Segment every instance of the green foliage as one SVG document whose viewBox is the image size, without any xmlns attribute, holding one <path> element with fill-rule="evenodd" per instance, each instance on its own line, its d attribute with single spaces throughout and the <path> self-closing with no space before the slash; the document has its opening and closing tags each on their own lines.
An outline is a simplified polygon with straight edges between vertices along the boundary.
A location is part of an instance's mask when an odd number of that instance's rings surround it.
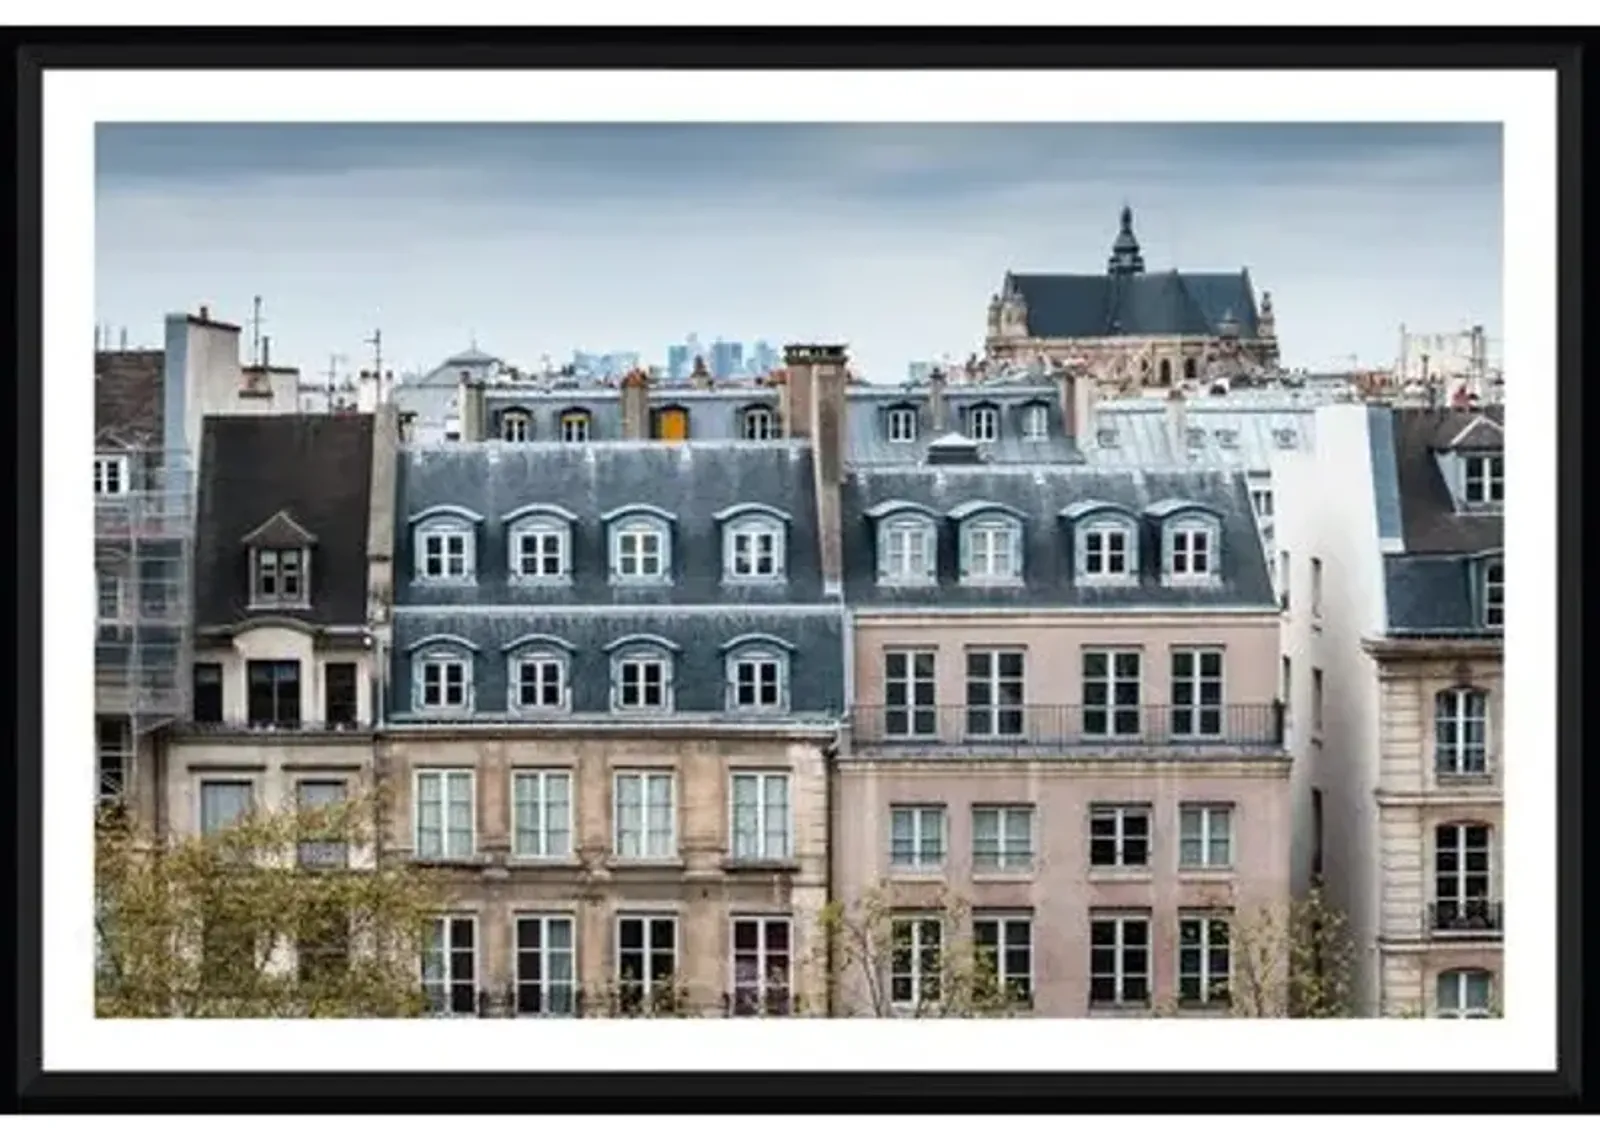
<svg viewBox="0 0 1600 1143">
<path fill-rule="evenodd" d="M 1314 887 L 1307 895 L 1282 907 L 1265 907 L 1233 919 L 1233 983 L 1230 1008 L 1234 1016 L 1265 1018 L 1345 1018 L 1353 1016 L 1353 982 L 1354 950 L 1343 915 L 1329 905 L 1321 890 Z"/>
</svg>

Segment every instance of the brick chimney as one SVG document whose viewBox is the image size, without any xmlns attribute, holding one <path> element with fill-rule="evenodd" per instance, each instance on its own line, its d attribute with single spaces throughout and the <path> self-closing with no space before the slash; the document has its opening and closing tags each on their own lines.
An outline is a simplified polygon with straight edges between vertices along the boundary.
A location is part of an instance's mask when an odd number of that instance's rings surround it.
<svg viewBox="0 0 1600 1143">
<path fill-rule="evenodd" d="M 928 389 L 929 423 L 934 434 L 943 434 L 947 424 L 947 379 L 943 366 L 936 366 L 929 372 Z"/>
<path fill-rule="evenodd" d="M 1064 368 L 1057 373 L 1056 382 L 1063 420 L 1069 434 L 1081 444 L 1094 430 L 1095 409 L 1098 396 L 1098 382 L 1081 369 Z"/>
<path fill-rule="evenodd" d="M 848 359 L 846 347 L 839 345 L 792 344 L 785 347 L 786 376 L 782 404 L 782 416 L 791 436 L 806 436 L 812 441 L 813 472 L 818 516 L 819 553 L 825 594 L 836 596 L 842 592 L 842 542 L 841 487 L 844 477 L 844 453 Z"/>
<path fill-rule="evenodd" d="M 459 375 L 458 402 L 460 440 L 464 442 L 478 442 L 485 439 L 486 396 L 484 383 L 476 378 L 467 370 L 462 370 Z"/>
<path fill-rule="evenodd" d="M 620 392 L 623 440 L 649 440 L 649 402 L 650 380 L 648 373 L 642 369 L 636 368 L 631 370 L 621 379 Z"/>
</svg>

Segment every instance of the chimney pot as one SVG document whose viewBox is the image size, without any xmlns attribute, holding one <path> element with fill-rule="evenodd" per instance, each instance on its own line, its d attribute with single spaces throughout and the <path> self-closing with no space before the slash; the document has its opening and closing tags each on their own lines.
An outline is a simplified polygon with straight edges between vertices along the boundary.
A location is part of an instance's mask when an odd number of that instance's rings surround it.
<svg viewBox="0 0 1600 1143">
<path fill-rule="evenodd" d="M 199 307 L 199 316 L 202 321 L 209 321 L 209 308 L 206 304 Z"/>
</svg>

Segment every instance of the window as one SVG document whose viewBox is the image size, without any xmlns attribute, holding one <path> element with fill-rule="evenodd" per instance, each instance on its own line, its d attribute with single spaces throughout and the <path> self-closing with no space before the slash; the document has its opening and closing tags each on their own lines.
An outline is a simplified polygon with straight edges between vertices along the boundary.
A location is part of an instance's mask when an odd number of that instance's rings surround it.
<svg viewBox="0 0 1600 1143">
<path fill-rule="evenodd" d="M 1452 970 L 1439 973 L 1437 978 L 1435 1016 L 1439 1018 L 1490 1018 L 1493 1014 L 1491 1007 L 1493 977 L 1491 973 L 1480 970 Z"/>
<path fill-rule="evenodd" d="M 349 914 L 335 903 L 318 902 L 297 920 L 295 938 L 296 970 L 300 983 L 326 995 L 340 989 L 350 965 L 351 927 Z"/>
<path fill-rule="evenodd" d="M 418 658 L 416 665 L 416 704 L 419 709 L 430 712 L 464 711 L 470 707 L 472 667 L 471 660 L 463 656 L 447 654 L 434 654 Z"/>
<path fill-rule="evenodd" d="M 1099 447 L 1107 449 L 1119 448 L 1120 435 L 1118 430 L 1113 427 L 1103 427 L 1096 430 L 1096 440 Z"/>
<path fill-rule="evenodd" d="M 620 712 L 669 711 L 672 704 L 670 659 L 663 654 L 650 652 L 640 652 L 617 657 L 614 668 L 613 709 Z"/>
<path fill-rule="evenodd" d="M 990 520 L 968 524 L 962 530 L 963 579 L 969 582 L 1012 582 L 1021 578 L 1021 528 L 1011 521 Z"/>
<path fill-rule="evenodd" d="M 1172 653 L 1172 733 L 1176 738 L 1217 737 L 1223 733 L 1223 655 L 1220 650 L 1200 649 L 1175 649 Z"/>
<path fill-rule="evenodd" d="M 302 836 L 297 847 L 297 861 L 301 867 L 342 868 L 348 864 L 348 844 L 334 827 L 335 823 L 324 818 L 347 799 L 347 783 L 339 779 L 300 780 L 296 785 L 297 812 L 304 817 Z"/>
<path fill-rule="evenodd" d="M 1502 629 L 1504 617 L 1504 597 L 1503 564 L 1500 560 L 1491 560 L 1484 565 L 1483 578 L 1483 622 L 1486 627 Z"/>
<path fill-rule="evenodd" d="M 417 420 L 417 414 L 413 412 L 403 412 L 398 419 L 398 439 L 402 442 L 409 442 L 415 439 Z"/>
<path fill-rule="evenodd" d="M 1169 534 L 1169 550 L 1168 573 L 1174 578 L 1208 578 L 1212 573 L 1212 531 L 1208 526 L 1196 523 L 1173 526 Z"/>
<path fill-rule="evenodd" d="M 250 814 L 253 808 L 254 792 L 253 783 L 247 780 L 205 780 L 200 783 L 200 826 L 202 835 L 211 835 L 225 830 Z"/>
<path fill-rule="evenodd" d="M 1440 775 L 1462 776 L 1481 775 L 1487 772 L 1488 693 L 1476 688 L 1453 688 L 1436 694 L 1434 720 L 1436 773 Z"/>
<path fill-rule="evenodd" d="M 741 423 L 741 432 L 743 439 L 753 441 L 764 441 L 777 439 L 778 435 L 776 418 L 771 410 L 766 408 L 752 408 L 744 411 Z"/>
<path fill-rule="evenodd" d="M 576 1014 L 577 988 L 574 946 L 575 928 L 572 917 L 556 915 L 519 916 L 515 920 L 516 952 L 516 1013 L 520 1016 L 571 1016 Z"/>
<path fill-rule="evenodd" d="M 1147 1005 L 1150 997 L 1149 920 L 1146 916 L 1112 916 L 1091 914 L 1090 1004 L 1095 1005 Z"/>
<path fill-rule="evenodd" d="M 1201 1006 L 1228 1004 L 1231 969 L 1231 928 L 1229 919 L 1223 916 L 1180 914 L 1178 950 L 1178 999 L 1180 1004 Z"/>
<path fill-rule="evenodd" d="M 1481 822 L 1440 825 L 1435 829 L 1435 914 L 1432 927 L 1436 931 L 1499 929 L 1499 924 L 1490 903 L 1491 881 L 1491 829 Z"/>
<path fill-rule="evenodd" d="M 591 421 L 588 413 L 583 411 L 570 411 L 562 414 L 560 422 L 561 441 L 568 443 L 584 443 L 591 439 Z"/>
<path fill-rule="evenodd" d="M 1185 869 L 1225 869 L 1232 866 L 1232 810 L 1230 806 L 1184 805 L 1180 807 L 1180 832 L 1179 865 Z"/>
<path fill-rule="evenodd" d="M 1292 657 L 1284 654 L 1281 658 L 1281 699 L 1284 710 L 1284 720 L 1287 725 L 1292 711 L 1293 691 L 1292 686 L 1293 678 Z"/>
<path fill-rule="evenodd" d="M 1033 991 L 1032 920 L 1026 917 L 978 916 L 973 923 L 974 944 L 979 961 L 979 971 L 986 975 L 993 972 L 997 995 L 1012 1004 L 1031 1005 Z"/>
<path fill-rule="evenodd" d="M 1102 868 L 1143 868 L 1148 866 L 1151 846 L 1150 813 L 1148 806 L 1093 806 L 1090 815 L 1090 865 Z"/>
<path fill-rule="evenodd" d="M 940 999 L 942 982 L 943 920 L 937 917 L 896 917 L 891 922 L 890 1000 L 893 1006 L 915 1010 Z"/>
<path fill-rule="evenodd" d="M 741 711 L 782 710 L 787 706 L 785 657 L 775 653 L 746 652 L 729 658 L 729 684 L 732 709 Z"/>
<path fill-rule="evenodd" d="M 472 533 L 462 529 L 435 528 L 419 532 L 418 538 L 418 553 L 417 578 L 424 581 L 446 582 L 471 580 L 473 573 L 473 552 Z"/>
<path fill-rule="evenodd" d="M 661 526 L 649 523 L 634 523 L 619 527 L 614 533 L 613 550 L 613 574 L 619 581 L 658 581 L 666 578 L 665 533 Z"/>
<path fill-rule="evenodd" d="M 253 549 L 254 571 L 251 602 L 253 606 L 276 606 L 299 605 L 307 602 L 304 552 L 300 549 Z"/>
<path fill-rule="evenodd" d="M 565 771 L 514 771 L 512 775 L 513 855 L 520 858 L 564 859 L 572 856 L 572 775 Z"/>
<path fill-rule="evenodd" d="M 1277 585 L 1279 589 L 1281 607 L 1285 610 L 1289 609 L 1290 599 L 1291 575 L 1291 561 L 1290 552 L 1279 552 L 1279 568 Z"/>
<path fill-rule="evenodd" d="M 943 865 L 946 851 L 946 808 L 942 806 L 892 806 L 891 813 L 890 862 L 893 867 L 910 870 L 935 870 Z"/>
<path fill-rule="evenodd" d="M 980 442 L 994 442 L 999 436 L 999 413 L 996 407 L 988 405 L 980 405 L 969 409 L 967 418 L 968 435 L 972 440 Z"/>
<path fill-rule="evenodd" d="M 300 691 L 300 665 L 298 661 L 249 660 L 246 667 L 247 683 L 248 722 L 253 727 L 293 729 L 301 724 Z"/>
<path fill-rule="evenodd" d="M 617 968 L 621 1010 L 626 1013 L 638 1012 L 648 1004 L 654 1010 L 670 1010 L 676 997 L 677 918 L 668 916 L 625 916 L 618 919 Z"/>
<path fill-rule="evenodd" d="M 536 653 L 519 656 L 512 660 L 512 682 L 510 698 L 512 707 L 525 713 L 548 712 L 564 712 L 569 707 L 569 693 L 566 677 L 566 656 L 549 653 Z"/>
<path fill-rule="evenodd" d="M 1086 737 L 1117 737 L 1136 736 L 1140 733 L 1141 711 L 1139 703 L 1141 652 L 1134 650 L 1117 651 L 1085 651 L 1083 662 L 1083 731 Z"/>
<path fill-rule="evenodd" d="M 1081 533 L 1081 553 L 1080 574 L 1087 579 L 1125 579 L 1132 574 L 1130 530 L 1121 525 L 1101 524 L 1085 528 Z"/>
<path fill-rule="evenodd" d="M 97 752 L 98 756 L 99 800 L 102 805 L 120 805 L 127 789 L 127 780 L 133 760 L 131 725 L 126 718 L 97 718 Z"/>
<path fill-rule="evenodd" d="M 1465 500 L 1468 505 L 1480 507 L 1497 507 L 1503 504 L 1504 485 L 1503 478 L 1503 456 L 1496 454 L 1478 454 L 1465 457 Z"/>
<path fill-rule="evenodd" d="M 1311 871 L 1312 878 L 1319 882 L 1323 874 L 1324 854 L 1324 824 L 1323 791 L 1319 788 L 1313 788 L 1311 792 L 1312 827 L 1312 848 Z"/>
<path fill-rule="evenodd" d="M 1273 431 L 1274 442 L 1279 448 L 1290 449 L 1297 447 L 1298 434 L 1294 428 L 1278 428 Z"/>
<path fill-rule="evenodd" d="M 972 737 L 1019 737 L 1024 731 L 1024 656 L 1021 651 L 969 650 L 967 654 L 967 682 L 966 733 Z"/>
<path fill-rule="evenodd" d="M 569 573 L 566 556 L 567 540 L 567 528 L 559 525 L 527 525 L 513 532 L 511 573 L 517 578 L 536 580 L 563 580 Z"/>
<path fill-rule="evenodd" d="M 652 435 L 654 439 L 669 441 L 684 441 L 689 439 L 689 410 L 680 406 L 669 406 L 651 411 Z"/>
<path fill-rule="evenodd" d="M 1264 523 L 1272 518 L 1274 513 L 1273 494 L 1271 488 L 1259 487 L 1251 489 L 1249 494 L 1256 515 L 1260 521 Z"/>
<path fill-rule="evenodd" d="M 471 770 L 417 770 L 415 780 L 415 855 L 425 859 L 468 859 L 475 853 L 475 775 Z"/>
<path fill-rule="evenodd" d="M 332 727 L 353 728 L 358 724 L 357 682 L 357 664 L 332 662 L 324 665 L 324 714 L 326 724 Z"/>
<path fill-rule="evenodd" d="M 422 957 L 422 984 L 430 1013 L 436 1016 L 472 1016 L 477 1012 L 477 923 L 474 917 L 440 917 L 430 922 L 425 935 Z"/>
<path fill-rule="evenodd" d="M 933 651 L 887 650 L 885 654 L 885 686 L 884 735 L 891 738 L 930 737 L 936 734 L 934 655 Z"/>
<path fill-rule="evenodd" d="M 784 529 L 775 523 L 760 521 L 741 524 L 728 528 L 725 555 L 725 573 L 730 580 L 769 580 L 780 578 L 784 571 Z"/>
<path fill-rule="evenodd" d="M 98 574 L 97 589 L 98 595 L 97 612 L 99 622 L 103 624 L 121 624 L 125 619 L 125 581 L 121 575 L 101 570 Z"/>
<path fill-rule="evenodd" d="M 884 524 L 880 533 L 880 579 L 886 584 L 920 584 L 933 582 L 935 575 L 934 530 L 927 522 L 918 520 L 902 520 Z"/>
<path fill-rule="evenodd" d="M 973 867 L 976 872 L 1011 872 L 1031 869 L 1033 862 L 1033 825 L 1034 811 L 1032 806 L 979 806 L 973 808 Z"/>
<path fill-rule="evenodd" d="M 918 414 L 914 408 L 898 407 L 887 411 L 887 436 L 890 443 L 913 443 L 918 437 Z"/>
<path fill-rule="evenodd" d="M 1214 434 L 1217 444 L 1221 447 L 1227 449 L 1238 449 L 1238 430 L 1231 428 L 1216 428 Z"/>
<path fill-rule="evenodd" d="M 507 411 L 501 418 L 501 434 L 504 441 L 515 443 L 524 443 L 532 438 L 532 430 L 529 416 L 525 412 L 515 411 Z"/>
<path fill-rule="evenodd" d="M 100 496 L 120 496 L 129 491 L 127 458 L 122 456 L 109 456 L 101 455 L 94 458 L 94 493 Z"/>
<path fill-rule="evenodd" d="M 667 772 L 618 772 L 615 778 L 615 852 L 618 857 L 629 859 L 670 859 L 676 855 L 675 821 L 675 775 Z"/>
<path fill-rule="evenodd" d="M 1048 417 L 1048 409 L 1045 405 L 1035 404 L 1027 406 L 1023 409 L 1022 424 L 1022 435 L 1025 440 L 1040 441 L 1047 439 L 1049 426 Z"/>
<path fill-rule="evenodd" d="M 1312 668 L 1312 715 L 1313 729 L 1315 733 L 1321 734 L 1323 730 L 1324 691 L 1323 672 L 1320 668 Z"/>
<path fill-rule="evenodd" d="M 785 774 L 734 773 L 731 780 L 731 814 L 732 858 L 739 861 L 782 861 L 790 858 L 790 815 L 789 776 Z"/>
<path fill-rule="evenodd" d="M 788 917 L 764 917 L 760 918 L 733 918 L 733 994 L 731 1010 L 734 1016 L 785 1015 L 789 1013 L 792 993 L 792 926 Z"/>
<path fill-rule="evenodd" d="M 193 721 L 200 725 L 219 725 L 224 721 L 223 682 L 222 665 L 214 663 L 196 663 L 193 667 Z"/>
</svg>

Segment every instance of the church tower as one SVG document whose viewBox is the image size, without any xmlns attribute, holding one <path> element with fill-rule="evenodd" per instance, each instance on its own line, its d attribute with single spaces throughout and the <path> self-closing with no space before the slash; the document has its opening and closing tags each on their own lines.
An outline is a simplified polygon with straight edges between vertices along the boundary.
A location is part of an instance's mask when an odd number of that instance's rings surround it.
<svg viewBox="0 0 1600 1143">
<path fill-rule="evenodd" d="M 1108 260 L 1107 273 L 1113 277 L 1142 273 L 1146 269 L 1138 241 L 1133 232 L 1131 207 L 1125 205 L 1121 211 L 1119 232 L 1114 242 L 1111 256 Z"/>
</svg>

